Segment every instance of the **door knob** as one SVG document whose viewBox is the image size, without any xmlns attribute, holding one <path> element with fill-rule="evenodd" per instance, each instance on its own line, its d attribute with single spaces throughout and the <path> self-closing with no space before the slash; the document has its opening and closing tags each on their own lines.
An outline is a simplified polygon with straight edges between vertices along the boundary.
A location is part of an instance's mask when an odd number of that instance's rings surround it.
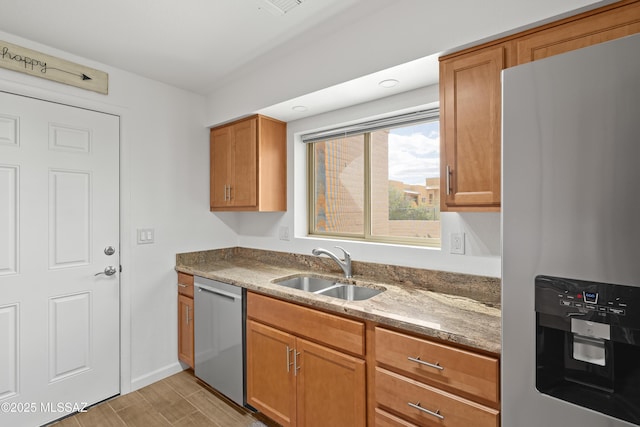
<svg viewBox="0 0 640 427">
<path fill-rule="evenodd" d="M 97 276 L 103 274 L 107 276 L 111 276 L 115 274 L 117 270 L 116 269 L 116 268 L 112 266 L 109 266 L 105 268 L 103 272 L 99 272 L 94 275 L 95 276 Z"/>
</svg>

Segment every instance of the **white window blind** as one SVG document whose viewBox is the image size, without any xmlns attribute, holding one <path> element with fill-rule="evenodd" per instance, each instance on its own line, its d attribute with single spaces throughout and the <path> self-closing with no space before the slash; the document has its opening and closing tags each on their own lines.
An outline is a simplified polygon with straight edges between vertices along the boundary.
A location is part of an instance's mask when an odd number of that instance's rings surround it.
<svg viewBox="0 0 640 427">
<path fill-rule="evenodd" d="M 302 135 L 301 138 L 303 143 L 313 143 L 343 137 L 348 137 L 378 130 L 410 125 L 421 122 L 435 120 L 439 119 L 439 108 L 434 108 L 380 119 L 334 128 Z"/>
</svg>

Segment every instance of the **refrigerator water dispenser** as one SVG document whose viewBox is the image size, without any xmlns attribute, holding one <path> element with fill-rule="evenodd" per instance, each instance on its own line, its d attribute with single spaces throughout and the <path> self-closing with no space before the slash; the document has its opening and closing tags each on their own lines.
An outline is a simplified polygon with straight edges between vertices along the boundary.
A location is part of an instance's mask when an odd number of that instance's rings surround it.
<svg viewBox="0 0 640 427">
<path fill-rule="evenodd" d="M 591 409 L 636 424 L 640 424 L 640 309 L 640 288 L 635 287 L 546 276 L 538 276 L 535 280 L 536 342 L 536 389 L 541 393 Z"/>
</svg>

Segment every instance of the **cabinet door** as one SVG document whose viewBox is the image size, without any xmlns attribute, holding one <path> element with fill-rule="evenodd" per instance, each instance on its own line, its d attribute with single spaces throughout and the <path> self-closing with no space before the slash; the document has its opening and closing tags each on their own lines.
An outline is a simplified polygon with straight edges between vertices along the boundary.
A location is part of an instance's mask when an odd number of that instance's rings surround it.
<svg viewBox="0 0 640 427">
<path fill-rule="evenodd" d="M 521 37 L 516 40 L 517 58 L 517 63 L 521 64 L 597 44 L 640 32 L 640 3 L 636 2 L 612 9 L 540 31 L 527 36 Z"/>
<path fill-rule="evenodd" d="M 294 373 L 294 359 L 295 338 L 291 335 L 251 320 L 247 320 L 246 328 L 246 336 L 247 364 L 246 371 L 247 403 L 285 427 L 295 425 L 296 409 L 296 385 Z"/>
<path fill-rule="evenodd" d="M 257 206 L 257 157 L 258 153 L 257 144 L 257 119 L 243 121 L 236 124 L 232 127 L 233 131 L 234 148 L 232 157 L 233 179 L 230 192 L 230 204 L 235 207 L 252 207 Z"/>
<path fill-rule="evenodd" d="M 297 360 L 297 425 L 308 427 L 342 426 L 357 427 L 366 425 L 365 383 L 365 361 L 299 338 L 296 340 Z"/>
<path fill-rule="evenodd" d="M 500 205 L 501 141 L 501 70 L 505 67 L 506 43 L 444 60 L 440 64 L 442 137 L 441 148 L 441 210 L 498 210 Z"/>
<path fill-rule="evenodd" d="M 180 360 L 188 364 L 193 370 L 194 366 L 194 317 L 193 310 L 194 304 L 193 299 L 183 295 L 178 295 L 178 356 Z"/>
<path fill-rule="evenodd" d="M 233 135 L 230 127 L 225 127 L 218 129 L 211 130 L 210 143 L 210 208 L 228 206 L 229 202 L 229 189 L 232 183 L 231 170 L 231 158 L 233 139 Z"/>
</svg>

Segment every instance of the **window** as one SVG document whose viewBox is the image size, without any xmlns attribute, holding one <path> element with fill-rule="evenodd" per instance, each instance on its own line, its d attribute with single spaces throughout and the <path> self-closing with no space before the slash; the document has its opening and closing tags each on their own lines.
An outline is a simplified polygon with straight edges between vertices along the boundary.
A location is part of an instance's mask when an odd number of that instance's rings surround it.
<svg viewBox="0 0 640 427">
<path fill-rule="evenodd" d="M 303 141 L 308 143 L 309 173 L 309 235 L 384 242 L 440 246 L 440 212 L 439 123 L 437 109 L 402 116 L 303 136 Z"/>
</svg>

